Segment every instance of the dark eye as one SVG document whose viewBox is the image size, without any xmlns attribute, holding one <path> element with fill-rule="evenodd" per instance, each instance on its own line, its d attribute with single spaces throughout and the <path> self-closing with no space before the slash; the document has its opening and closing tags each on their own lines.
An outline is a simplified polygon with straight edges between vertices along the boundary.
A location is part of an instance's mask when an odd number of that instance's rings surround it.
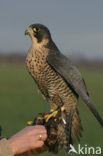
<svg viewBox="0 0 103 156">
<path fill-rule="evenodd" d="M 40 28 L 36 28 L 37 32 L 41 31 L 40 30 Z"/>
</svg>

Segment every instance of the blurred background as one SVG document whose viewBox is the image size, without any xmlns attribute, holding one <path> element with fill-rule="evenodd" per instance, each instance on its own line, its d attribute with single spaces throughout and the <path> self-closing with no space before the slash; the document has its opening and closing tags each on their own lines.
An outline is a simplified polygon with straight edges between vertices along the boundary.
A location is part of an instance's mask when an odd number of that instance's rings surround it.
<svg viewBox="0 0 103 156">
<path fill-rule="evenodd" d="M 0 0 L 0 125 L 2 125 L 3 133 L 2 135 L 5 137 L 9 137 L 17 132 L 27 125 L 27 121 L 34 119 L 35 115 L 40 112 L 44 112 L 49 110 L 49 107 L 46 101 L 42 98 L 41 93 L 38 94 L 37 87 L 26 69 L 25 64 L 25 58 L 28 50 L 31 44 L 30 38 L 24 36 L 24 32 L 30 24 L 36 23 L 40 23 L 46 25 L 50 30 L 53 39 L 63 54 L 67 55 L 78 67 L 82 73 L 87 85 L 90 95 L 94 102 L 96 107 L 103 117 L 103 1 L 101 0 L 88 0 L 84 1 L 80 0 L 65 1 L 59 0 L 60 1 L 51 0 L 53 1 L 43 0 L 44 1 L 38 0 L 39 1 L 33 0 L 7 0 Z M 80 144 L 84 146 L 86 144 L 89 146 L 101 146 L 103 149 L 103 131 L 102 129 L 88 109 L 80 99 L 78 106 L 84 130 L 83 131 L 83 136 L 80 141 Z M 58 155 L 62 156 L 67 154 L 63 149 Z M 48 154 L 47 152 L 42 155 L 47 156 Z"/>
</svg>

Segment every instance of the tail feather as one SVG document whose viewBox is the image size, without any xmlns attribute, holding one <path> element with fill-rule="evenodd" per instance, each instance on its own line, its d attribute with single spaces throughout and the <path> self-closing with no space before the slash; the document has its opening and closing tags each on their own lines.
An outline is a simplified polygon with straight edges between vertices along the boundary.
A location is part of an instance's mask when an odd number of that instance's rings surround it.
<svg viewBox="0 0 103 156">
<path fill-rule="evenodd" d="M 79 94 L 82 99 L 88 107 L 95 117 L 102 127 L 103 127 L 103 119 L 99 113 L 96 109 L 93 103 L 88 95 L 84 92 L 79 92 Z"/>
<path fill-rule="evenodd" d="M 91 100 L 89 99 L 86 103 L 89 108 L 95 117 L 102 127 L 103 127 L 103 119 L 102 118 L 94 106 Z"/>
</svg>

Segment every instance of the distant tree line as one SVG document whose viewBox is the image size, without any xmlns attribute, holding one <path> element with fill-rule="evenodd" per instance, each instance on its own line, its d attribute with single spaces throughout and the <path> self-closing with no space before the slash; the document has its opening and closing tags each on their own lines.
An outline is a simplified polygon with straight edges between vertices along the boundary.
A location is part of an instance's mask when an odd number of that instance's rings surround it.
<svg viewBox="0 0 103 156">
<path fill-rule="evenodd" d="M 10 53 L 12 54 L 8 53 L 10 54 L 0 54 L 0 64 L 6 64 L 4 63 L 11 64 L 25 64 L 25 62 L 26 54 L 22 53 Z M 93 59 L 89 60 L 83 57 L 81 57 L 81 56 L 76 59 L 75 57 L 74 59 L 72 55 L 71 59 L 75 64 L 81 67 L 85 67 L 85 66 L 90 68 L 93 67 L 102 68 L 103 70 L 103 60 L 101 59 L 102 60 L 98 59 Z"/>
</svg>

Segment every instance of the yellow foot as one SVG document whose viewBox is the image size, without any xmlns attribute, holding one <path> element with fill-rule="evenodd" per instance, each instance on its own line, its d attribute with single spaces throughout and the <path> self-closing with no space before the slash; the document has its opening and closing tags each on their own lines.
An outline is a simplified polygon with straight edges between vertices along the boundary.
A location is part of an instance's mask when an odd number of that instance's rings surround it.
<svg viewBox="0 0 103 156">
<path fill-rule="evenodd" d="M 43 118 L 39 116 L 36 118 L 39 120 L 43 120 Z"/>
<path fill-rule="evenodd" d="M 33 124 L 33 121 L 28 121 L 27 123 L 29 126 Z"/>
<path fill-rule="evenodd" d="M 64 111 L 65 110 L 65 106 L 63 106 L 59 109 L 62 111 Z M 51 109 L 50 112 L 54 112 L 56 110 Z M 58 108 L 57 110 L 59 110 Z"/>
<path fill-rule="evenodd" d="M 55 117 L 57 115 L 58 111 L 55 111 L 50 114 L 45 115 L 44 118 L 47 123 L 51 117 Z"/>
</svg>

